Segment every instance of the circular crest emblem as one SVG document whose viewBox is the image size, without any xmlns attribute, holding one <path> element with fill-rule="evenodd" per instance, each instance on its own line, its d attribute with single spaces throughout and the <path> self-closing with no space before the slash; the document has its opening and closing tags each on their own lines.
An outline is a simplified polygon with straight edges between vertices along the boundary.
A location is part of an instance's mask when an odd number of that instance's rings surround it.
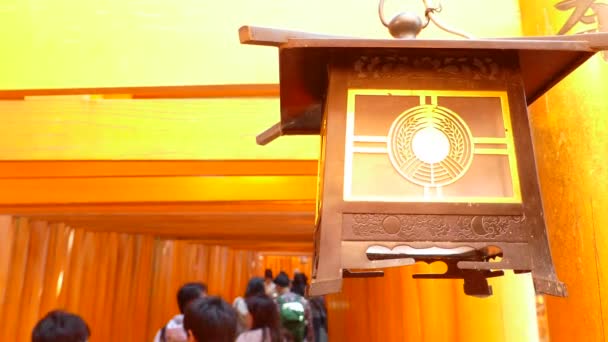
<svg viewBox="0 0 608 342">
<path fill-rule="evenodd" d="M 454 182 L 462 177 L 470 167 L 473 157 L 473 140 L 470 130 L 465 122 L 454 112 L 444 107 L 433 105 L 420 105 L 406 111 L 397 117 L 391 126 L 388 137 L 388 152 L 391 163 L 399 174 L 413 183 L 427 187 L 435 187 L 444 186 Z"/>
</svg>

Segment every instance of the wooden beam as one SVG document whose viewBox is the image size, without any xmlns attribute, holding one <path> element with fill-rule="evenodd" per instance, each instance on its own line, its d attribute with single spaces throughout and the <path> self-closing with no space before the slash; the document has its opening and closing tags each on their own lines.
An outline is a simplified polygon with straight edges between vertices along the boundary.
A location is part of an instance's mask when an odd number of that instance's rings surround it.
<svg viewBox="0 0 608 342">
<path fill-rule="evenodd" d="M 259 201 L 207 202 L 203 205 L 198 202 L 166 202 L 144 203 L 66 203 L 17 205 L 13 204 L 0 205 L 0 212 L 23 216 L 50 214 L 61 214 L 69 213 L 73 215 L 97 213 L 95 214 L 118 214 L 122 213 L 137 214 L 159 213 L 178 214 L 209 213 L 238 213 L 257 212 L 261 213 L 276 212 L 303 212 L 314 213 L 315 207 L 315 199 L 301 201 Z"/>
<path fill-rule="evenodd" d="M 237 97 L 277 97 L 279 94 L 279 84 L 234 84 L 232 85 L 202 85 L 180 86 L 168 86 L 118 87 L 65 88 L 33 89 L 22 89 L 6 90 L 0 89 L 0 99 L 7 100 L 23 99 L 29 96 L 47 96 L 70 95 L 107 95 L 124 94 L 133 99 L 172 98 L 208 98 Z"/>
<path fill-rule="evenodd" d="M 274 176 L 278 175 L 293 176 L 316 176 L 318 165 L 316 160 L 220 160 L 198 161 L 193 160 L 181 161 L 115 161 L 102 160 L 98 161 L 0 161 L 0 179 L 64 178 L 119 177 L 169 177 L 192 176 Z"/>
<path fill-rule="evenodd" d="M 259 242 L 269 242 L 280 243 L 295 242 L 311 244 L 313 240 L 314 218 L 314 212 L 291 213 L 287 212 L 275 212 L 273 213 L 207 213 L 171 214 L 161 213 L 139 214 L 117 214 L 113 213 L 97 214 L 80 214 L 66 213 L 44 214 L 32 214 L 25 216 L 33 220 L 55 223 L 62 223 L 75 228 L 82 228 L 87 230 L 108 232 L 115 231 L 136 234 L 149 234 L 163 238 L 182 239 L 233 240 L 251 244 Z"/>
<path fill-rule="evenodd" d="M 29 217 L 36 220 L 66 224 L 72 227 L 104 232 L 115 231 L 137 234 L 148 234 L 164 238 L 237 240 L 254 247 L 260 242 L 286 243 L 292 241 L 310 244 L 313 233 L 317 161 L 241 161 L 12 161 L 0 162 L 0 212 Z"/>
<path fill-rule="evenodd" d="M 231 240 L 224 239 L 220 240 L 214 240 L 204 239 L 202 240 L 193 240 L 187 242 L 194 244 L 214 245 L 227 246 L 233 249 L 240 250 L 249 250 L 258 252 L 262 255 L 285 256 L 306 256 L 310 257 L 313 251 L 313 243 L 312 239 L 305 241 L 261 241 Z"/>
<path fill-rule="evenodd" d="M 7 205 L 60 204 L 65 203 L 79 204 L 94 203 L 118 203 L 193 202 L 259 201 L 289 201 L 310 200 L 316 197 L 317 176 L 274 176 L 190 177 L 177 176 L 179 177 L 135 177 L 45 179 L 0 179 L 0 205 Z"/>
<path fill-rule="evenodd" d="M 0 159 L 7 160 L 261 160 L 318 160 L 320 148 L 319 136 L 294 136 L 282 138 L 267 146 L 257 146 L 255 136 L 276 122 L 280 110 L 278 98 L 259 98 L 181 99 L 108 99 L 85 96 L 43 97 L 24 100 L 0 100 Z"/>
</svg>

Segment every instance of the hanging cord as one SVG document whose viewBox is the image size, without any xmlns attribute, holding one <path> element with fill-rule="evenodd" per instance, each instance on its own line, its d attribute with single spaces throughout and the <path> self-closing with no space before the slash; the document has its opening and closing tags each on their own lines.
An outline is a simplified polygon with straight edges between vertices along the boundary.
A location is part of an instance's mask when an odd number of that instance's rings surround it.
<svg viewBox="0 0 608 342">
<path fill-rule="evenodd" d="M 463 31 L 452 28 L 447 25 L 440 20 L 436 15 L 436 13 L 440 13 L 442 9 L 441 3 L 434 7 L 430 7 L 427 0 L 422 0 L 426 9 L 425 12 L 425 17 L 427 18 L 427 22 L 424 27 L 426 27 L 431 20 L 436 26 L 445 31 L 452 34 L 468 39 L 474 39 L 473 36 Z"/>
<path fill-rule="evenodd" d="M 450 27 L 444 23 L 437 17 L 436 13 L 440 13 L 442 10 L 442 6 L 440 2 L 434 7 L 430 6 L 427 0 L 422 0 L 425 7 L 425 14 L 426 22 L 422 26 L 422 28 L 426 28 L 431 21 L 438 27 L 443 30 L 449 33 L 465 38 L 470 39 L 474 39 L 474 37 L 466 32 L 455 29 Z M 380 0 L 378 7 L 378 14 L 380 19 L 382 23 L 385 27 L 389 28 L 390 22 L 386 20 L 384 13 L 384 0 Z"/>
<path fill-rule="evenodd" d="M 389 23 L 385 20 L 384 11 L 384 0 L 380 0 L 379 3 L 378 10 L 378 14 L 381 21 L 384 26 L 388 28 L 389 27 Z"/>
</svg>

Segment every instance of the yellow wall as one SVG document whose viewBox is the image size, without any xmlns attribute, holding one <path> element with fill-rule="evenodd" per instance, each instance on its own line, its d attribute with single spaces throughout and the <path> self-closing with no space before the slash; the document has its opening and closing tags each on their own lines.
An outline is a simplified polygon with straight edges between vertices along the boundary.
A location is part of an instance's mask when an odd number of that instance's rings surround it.
<svg viewBox="0 0 608 342">
<path fill-rule="evenodd" d="M 531 106 L 531 114 L 539 172 L 551 245 L 558 275 L 568 286 L 569 298 L 547 298 L 548 319 L 552 341 L 602 341 L 608 339 L 608 210 L 608 168 L 605 163 L 608 156 L 608 81 L 608 61 L 598 54 Z M 521 0 L 523 29 L 526 35 L 541 35 L 556 34 L 574 10 L 560 11 L 553 6 L 559 1 L 525 1 Z M 599 28 L 596 24 L 586 25 L 578 23 L 568 34 Z"/>
<path fill-rule="evenodd" d="M 0 56 L 0 89 L 105 87 L 254 83 L 278 83 L 277 52 L 272 48 L 239 45 L 237 30 L 242 25 L 270 26 L 327 33 L 369 37 L 390 37 L 377 18 L 377 2 L 364 0 L 314 0 L 302 1 L 246 0 L 224 1 L 172 0 L 111 0 L 103 1 L 41 0 L 27 1 L 5 0 L 0 3 L 0 45 L 2 49 Z M 516 0 L 482 1 L 444 1 L 444 15 L 455 25 L 480 36 L 501 36 L 520 35 Z M 392 1 L 386 1 L 388 13 L 414 8 L 422 15 L 421 1 Z M 433 29 L 424 36 L 447 36 Z"/>
</svg>

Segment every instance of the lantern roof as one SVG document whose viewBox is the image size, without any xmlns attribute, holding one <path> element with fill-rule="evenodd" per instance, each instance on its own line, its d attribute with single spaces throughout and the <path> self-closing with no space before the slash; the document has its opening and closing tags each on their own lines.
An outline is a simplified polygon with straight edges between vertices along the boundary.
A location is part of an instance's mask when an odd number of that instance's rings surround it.
<svg viewBox="0 0 608 342">
<path fill-rule="evenodd" d="M 258 136 L 257 140 L 259 144 L 265 144 L 282 135 L 305 134 L 320 134 L 324 100 L 327 92 L 328 78 L 327 66 L 331 56 L 342 53 L 389 52 L 397 55 L 406 48 L 409 54 L 413 50 L 449 50 L 468 51 L 517 53 L 527 104 L 531 104 L 598 51 L 608 50 L 608 33 L 593 33 L 565 36 L 519 37 L 514 38 L 439 40 L 417 39 L 364 39 L 317 34 L 279 29 L 248 26 L 244 26 L 239 29 L 240 42 L 246 44 L 279 47 L 281 121 Z"/>
</svg>

